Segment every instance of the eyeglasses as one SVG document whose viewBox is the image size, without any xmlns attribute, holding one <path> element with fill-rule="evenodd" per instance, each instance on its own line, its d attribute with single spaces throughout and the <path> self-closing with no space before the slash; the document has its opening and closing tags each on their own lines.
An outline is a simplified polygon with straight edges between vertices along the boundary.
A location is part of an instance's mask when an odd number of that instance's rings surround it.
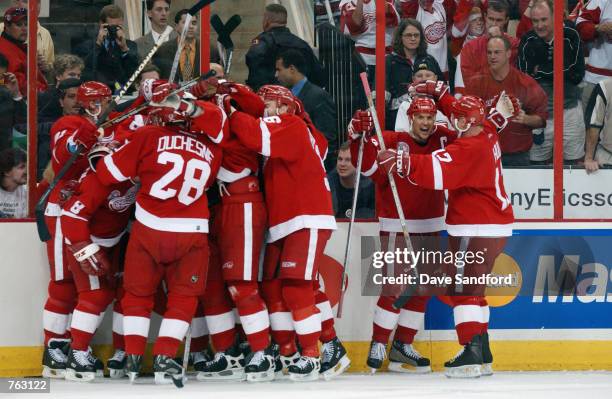
<svg viewBox="0 0 612 399">
<path fill-rule="evenodd" d="M 412 38 L 417 39 L 421 37 L 420 33 L 404 33 L 406 34 L 402 34 L 402 38 Z"/>
</svg>

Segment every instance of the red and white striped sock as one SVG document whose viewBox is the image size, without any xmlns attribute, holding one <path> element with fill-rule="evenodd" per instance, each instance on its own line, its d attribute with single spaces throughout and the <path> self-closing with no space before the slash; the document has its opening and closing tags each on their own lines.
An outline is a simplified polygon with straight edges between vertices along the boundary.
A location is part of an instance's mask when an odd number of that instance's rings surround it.
<svg viewBox="0 0 612 399">
<path fill-rule="evenodd" d="M 43 315 L 44 343 L 46 347 L 49 340 L 53 338 L 69 338 L 70 315 L 73 311 L 76 305 L 77 293 L 73 280 L 66 280 L 64 281 L 50 281 L 48 287 L 48 298 L 44 306 Z"/>
</svg>

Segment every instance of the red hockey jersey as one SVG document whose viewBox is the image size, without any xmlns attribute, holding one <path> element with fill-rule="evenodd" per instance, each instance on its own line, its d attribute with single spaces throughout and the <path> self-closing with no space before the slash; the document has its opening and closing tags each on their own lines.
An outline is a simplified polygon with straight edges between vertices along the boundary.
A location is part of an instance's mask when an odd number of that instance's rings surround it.
<svg viewBox="0 0 612 399">
<path fill-rule="evenodd" d="M 268 210 L 269 242 L 273 242 L 303 228 L 325 229 L 337 229 L 332 207 L 331 194 L 317 141 L 306 125 L 302 118 L 294 115 L 284 115 L 257 119 L 243 112 L 234 112 L 230 118 L 230 129 L 246 147 L 267 157 L 263 169 L 266 203 Z"/>
<path fill-rule="evenodd" d="M 481 236 L 494 237 L 511 236 L 514 218 L 511 204 L 504 187 L 501 162 L 501 153 L 496 128 L 489 122 L 485 120 L 483 132 L 475 136 L 459 138 L 447 146 L 428 155 L 412 153 L 410 157 L 410 167 L 409 178 L 417 184 L 424 187 L 437 190 L 449 189 L 449 194 L 446 221 L 448 233 L 452 236 Z"/>
<path fill-rule="evenodd" d="M 137 187 L 129 180 L 118 184 L 105 186 L 99 180 L 97 175 L 89 168 L 83 176 L 76 192 L 63 207 L 61 219 L 62 232 L 66 240 L 71 244 L 88 240 L 105 247 L 111 247 L 117 244 L 121 237 L 125 233 L 129 218 L 131 207 L 135 202 Z"/>
<path fill-rule="evenodd" d="M 154 230 L 174 232 L 208 232 L 208 204 L 205 190 L 213 183 L 221 162 L 222 152 L 208 137 L 191 135 L 171 130 L 167 127 L 145 126 L 134 133 L 131 141 L 113 154 L 108 155 L 98 164 L 97 173 L 101 182 L 106 185 L 112 185 L 139 177 L 141 186 L 136 199 L 136 219 L 146 226 Z"/>
<path fill-rule="evenodd" d="M 63 116 L 55 122 L 51 128 L 50 135 L 51 165 L 56 175 L 69 159 L 77 146 L 73 139 L 76 132 L 85 124 L 92 124 L 87 118 L 77 115 Z M 87 156 L 80 156 L 56 186 L 51 193 L 45 211 L 45 215 L 59 217 L 61 213 L 60 201 L 61 193 L 67 183 L 71 181 L 78 180 L 88 166 Z"/>
<path fill-rule="evenodd" d="M 420 187 L 402 179 L 395 177 L 395 181 L 409 232 L 419 233 L 434 232 L 444 230 L 444 217 L 445 211 L 444 192 Z M 377 154 L 380 150 L 377 140 L 373 138 L 365 142 L 362 165 L 362 173 L 374 181 L 376 188 L 376 205 L 380 226 L 380 231 L 391 232 L 402 232 L 401 226 L 387 175 L 384 171 L 379 169 L 376 160 Z M 383 131 L 383 138 L 388 149 L 397 149 L 399 142 L 407 143 L 410 153 L 419 154 L 429 154 L 436 150 L 443 148 L 456 137 L 456 133 L 442 126 L 437 125 L 435 131 L 425 144 L 419 144 L 407 133 L 403 132 Z M 351 158 L 354 166 L 358 157 L 359 139 L 351 142 Z"/>
</svg>

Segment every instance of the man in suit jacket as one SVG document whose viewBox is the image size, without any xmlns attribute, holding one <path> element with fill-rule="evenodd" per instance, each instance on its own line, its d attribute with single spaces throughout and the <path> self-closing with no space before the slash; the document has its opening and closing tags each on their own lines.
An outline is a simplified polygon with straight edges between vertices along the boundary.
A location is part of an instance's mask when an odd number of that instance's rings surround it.
<svg viewBox="0 0 612 399">
<path fill-rule="evenodd" d="M 168 20 L 170 9 L 171 0 L 146 0 L 147 14 L 151 24 L 151 31 L 135 41 L 138 47 L 138 54 L 140 59 L 142 60 L 160 39 L 162 35 L 168 31 L 170 32 L 168 37 L 162 43 L 175 40 L 178 36 L 175 30 L 168 24 Z"/>
<path fill-rule="evenodd" d="M 115 91 L 125 84 L 135 71 L 139 64 L 138 52 L 136 43 L 127 39 L 127 33 L 124 29 L 124 13 L 117 5 L 107 5 L 101 9 L 99 20 L 99 29 L 97 37 L 93 40 L 87 39 L 75 49 L 75 54 L 85 61 L 85 69 L 82 75 L 84 81 L 94 80 L 105 83 Z"/>
<path fill-rule="evenodd" d="M 291 89 L 294 95 L 300 99 L 304 105 L 306 111 L 310 116 L 316 128 L 324 134 L 328 142 L 328 154 L 325 160 L 325 167 L 328 172 L 334 168 L 336 164 L 337 152 L 339 145 L 339 139 L 337 134 L 336 115 L 336 105 L 330 94 L 323 89 L 309 81 L 304 72 L 306 65 L 305 58 L 299 50 L 289 49 L 281 53 L 276 60 L 276 77 L 281 84 L 286 87 Z"/>
</svg>

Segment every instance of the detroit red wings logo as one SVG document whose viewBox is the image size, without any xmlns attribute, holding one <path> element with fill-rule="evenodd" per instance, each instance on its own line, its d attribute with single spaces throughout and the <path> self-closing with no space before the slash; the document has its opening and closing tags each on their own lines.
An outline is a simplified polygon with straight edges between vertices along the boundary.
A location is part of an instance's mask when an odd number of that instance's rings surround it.
<svg viewBox="0 0 612 399">
<path fill-rule="evenodd" d="M 445 37 L 446 33 L 446 22 L 438 21 L 426 27 L 425 31 L 425 35 L 426 41 L 430 44 L 434 44 L 438 43 L 441 39 Z"/>
<path fill-rule="evenodd" d="M 114 190 L 110 193 L 108 197 L 108 201 L 109 209 L 118 213 L 122 213 L 128 210 L 135 202 L 136 195 L 137 191 L 137 186 L 131 186 L 122 197 L 120 190 Z"/>
</svg>

